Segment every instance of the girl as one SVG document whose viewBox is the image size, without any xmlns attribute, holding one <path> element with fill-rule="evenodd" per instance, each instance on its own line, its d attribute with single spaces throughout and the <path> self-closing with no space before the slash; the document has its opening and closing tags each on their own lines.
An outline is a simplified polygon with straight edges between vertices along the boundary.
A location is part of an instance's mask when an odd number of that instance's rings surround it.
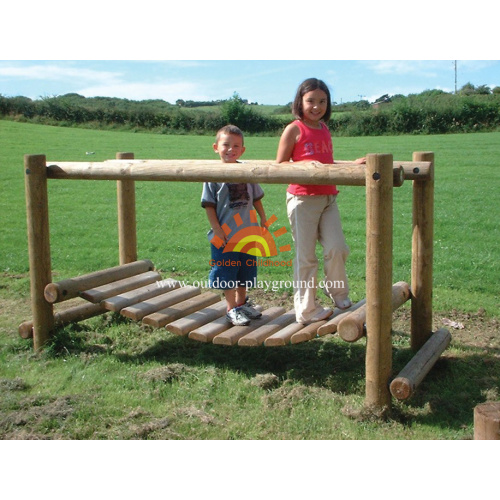
<svg viewBox="0 0 500 500">
<path fill-rule="evenodd" d="M 297 323 L 310 323 L 328 318 L 333 312 L 331 308 L 322 308 L 316 297 L 318 262 L 316 255 L 316 242 L 319 241 L 323 248 L 325 282 L 324 290 L 339 309 L 347 309 L 352 305 L 348 295 L 349 290 L 345 268 L 345 264 L 349 251 L 342 229 L 336 198 L 338 191 L 335 185 L 308 185 L 290 184 L 287 190 L 287 209 L 296 251 L 294 261 L 294 303 Z M 313 161 L 329 164 L 334 164 L 332 140 L 327 125 L 331 115 L 331 99 L 329 90 L 324 82 L 315 78 L 306 79 L 299 87 L 291 110 L 297 119 L 286 127 L 280 139 L 277 155 L 277 163 L 293 161 Z M 365 163 L 365 158 L 360 158 L 354 161 L 359 164 Z"/>
</svg>

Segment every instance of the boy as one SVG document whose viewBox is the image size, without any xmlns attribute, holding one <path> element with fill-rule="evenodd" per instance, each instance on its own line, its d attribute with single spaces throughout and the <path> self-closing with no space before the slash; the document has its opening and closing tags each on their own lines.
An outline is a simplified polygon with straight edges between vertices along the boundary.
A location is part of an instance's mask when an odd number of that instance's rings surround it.
<svg viewBox="0 0 500 500">
<path fill-rule="evenodd" d="M 235 326 L 248 325 L 251 319 L 259 318 L 262 314 L 252 307 L 248 302 L 246 290 L 248 285 L 254 282 L 257 274 L 257 260 L 255 256 L 239 252 L 224 252 L 224 247 L 228 240 L 227 236 L 221 226 L 227 224 L 231 230 L 230 234 L 243 228 L 253 225 L 250 219 L 250 212 L 254 207 L 260 218 L 261 224 L 263 228 L 266 218 L 262 202 L 264 192 L 258 184 L 243 183 L 210 183 L 204 183 L 201 201 L 201 205 L 206 211 L 211 228 L 207 235 L 208 239 L 211 243 L 211 269 L 209 275 L 209 284 L 211 288 L 217 288 L 223 290 L 227 305 L 226 319 Z M 245 150 L 243 134 L 239 128 L 233 125 L 227 125 L 218 131 L 213 148 L 224 163 L 236 163 Z M 242 223 L 237 227 L 234 218 L 237 213 L 241 218 Z M 213 244 L 212 239 L 224 243 L 218 248 Z"/>
</svg>

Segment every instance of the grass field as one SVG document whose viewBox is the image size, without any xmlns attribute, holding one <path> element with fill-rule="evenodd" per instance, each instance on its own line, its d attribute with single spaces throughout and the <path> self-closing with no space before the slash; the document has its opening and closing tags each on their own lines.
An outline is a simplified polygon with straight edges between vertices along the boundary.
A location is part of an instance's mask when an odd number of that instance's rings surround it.
<svg viewBox="0 0 500 500">
<path fill-rule="evenodd" d="M 117 151 L 133 151 L 137 158 L 215 159 L 211 137 L 151 135 L 51 127 L 0 121 L 0 167 L 3 177 L 1 204 L 0 295 L 2 314 L 0 325 L 0 434 L 1 438 L 107 439 L 471 439 L 473 407 L 481 401 L 499 399 L 499 341 L 498 337 L 500 261 L 497 189 L 499 184 L 500 133 L 464 135 L 334 138 L 335 158 L 348 160 L 369 153 L 393 153 L 395 160 L 411 160 L 412 151 L 434 151 L 436 156 L 434 287 L 434 327 L 441 328 L 443 317 L 463 322 L 466 328 L 454 331 L 452 344 L 409 403 L 395 403 L 392 417 L 385 421 L 364 418 L 361 411 L 364 395 L 364 340 L 351 345 L 331 336 L 285 349 L 227 349 L 190 342 L 161 331 L 151 331 L 107 315 L 61 330 L 45 353 L 32 354 L 30 342 L 19 338 L 16 325 L 30 317 L 23 165 L 23 154 L 46 154 L 48 161 L 100 161 L 114 157 Z M 201 185 L 195 183 L 136 183 L 139 257 L 151 259 L 164 275 L 192 281 L 207 279 L 209 254 L 206 216 L 200 206 Z M 52 266 L 55 280 L 117 265 L 116 187 L 114 182 L 78 181 L 49 181 Z M 364 297 L 365 259 L 365 196 L 363 187 L 341 187 L 339 202 L 345 233 L 352 252 L 347 265 L 354 300 Z M 411 184 L 395 190 L 394 266 L 393 281 L 410 280 L 411 238 Z M 408 307 L 396 315 L 394 327 L 394 370 L 398 372 L 411 357 L 408 347 Z M 289 229 L 285 208 L 285 185 L 264 185 L 266 214 L 278 216 L 273 229 L 284 226 Z M 247 137 L 244 159 L 274 159 L 278 137 Z M 290 281 L 287 268 L 259 269 L 259 280 Z M 291 303 L 289 288 L 258 294 L 269 303 Z M 279 243 L 292 242 L 288 232 Z"/>
</svg>

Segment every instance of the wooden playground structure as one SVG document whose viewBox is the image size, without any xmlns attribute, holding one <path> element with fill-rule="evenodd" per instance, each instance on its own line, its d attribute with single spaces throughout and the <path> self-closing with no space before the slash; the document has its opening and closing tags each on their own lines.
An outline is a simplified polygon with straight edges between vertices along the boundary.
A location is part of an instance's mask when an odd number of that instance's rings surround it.
<svg viewBox="0 0 500 500">
<path fill-rule="evenodd" d="M 276 164 L 270 161 L 250 161 L 228 168 L 218 161 L 200 160 L 135 160 L 133 153 L 118 153 L 115 160 L 100 162 L 47 162 L 45 155 L 26 155 L 24 160 L 31 291 L 32 319 L 19 325 L 19 334 L 25 338 L 33 337 L 35 350 L 41 349 L 57 327 L 112 311 L 136 321 L 202 342 L 226 345 L 255 346 L 263 345 L 268 347 L 299 343 L 337 332 L 342 339 L 352 343 L 366 335 L 366 407 L 391 408 L 391 396 L 400 399 L 409 398 L 451 341 L 450 333 L 444 329 L 432 332 L 432 288 L 434 177 L 434 152 L 414 152 L 412 162 L 393 161 L 392 154 L 368 154 L 366 166 L 342 161 L 333 165 L 303 164 Z M 174 279 L 162 279 L 150 260 L 137 260 L 135 181 L 231 182 L 325 184 L 366 186 L 366 297 L 346 311 L 335 310 L 330 319 L 307 325 L 296 323 L 294 311 L 278 307 L 263 308 L 263 317 L 244 327 L 231 326 L 225 319 L 226 304 L 219 294 L 192 286 L 182 286 Z M 52 283 L 49 229 L 48 179 L 117 180 L 119 247 L 119 266 Z M 392 282 L 393 213 L 393 188 L 402 186 L 405 180 L 413 181 L 411 283 Z M 411 347 L 416 355 L 392 381 L 392 312 L 411 299 Z M 55 313 L 54 304 L 76 298 L 82 303 Z"/>
</svg>

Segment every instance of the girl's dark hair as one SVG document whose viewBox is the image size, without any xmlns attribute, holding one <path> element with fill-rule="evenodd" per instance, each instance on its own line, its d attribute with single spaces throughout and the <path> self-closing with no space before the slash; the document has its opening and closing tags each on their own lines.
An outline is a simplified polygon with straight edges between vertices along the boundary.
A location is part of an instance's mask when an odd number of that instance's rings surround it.
<svg viewBox="0 0 500 500">
<path fill-rule="evenodd" d="M 327 108 L 325 113 L 322 118 L 322 119 L 327 125 L 331 116 L 331 95 L 328 86 L 323 81 L 316 78 L 310 78 L 301 83 L 297 91 L 292 107 L 292 114 L 298 119 L 303 119 L 302 97 L 307 93 L 319 89 L 325 92 L 327 99 Z"/>
</svg>

